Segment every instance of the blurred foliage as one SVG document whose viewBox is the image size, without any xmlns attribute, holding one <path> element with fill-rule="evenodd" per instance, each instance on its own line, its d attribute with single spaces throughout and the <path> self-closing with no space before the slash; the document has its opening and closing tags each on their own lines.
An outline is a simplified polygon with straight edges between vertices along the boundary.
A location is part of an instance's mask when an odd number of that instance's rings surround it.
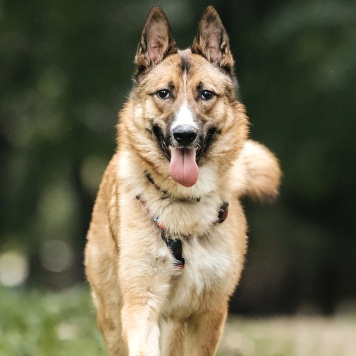
<svg viewBox="0 0 356 356">
<path fill-rule="evenodd" d="M 230 35 L 240 87 L 240 99 L 246 104 L 251 121 L 251 137 L 265 143 L 279 156 L 284 174 L 280 200 L 275 205 L 261 207 L 246 201 L 246 208 L 250 224 L 250 247 L 242 284 L 233 300 L 232 310 L 263 312 L 293 312 L 308 304 L 326 313 L 331 313 L 342 299 L 356 298 L 356 287 L 352 274 L 356 267 L 356 235 L 351 223 L 355 210 L 356 192 L 352 189 L 356 174 L 355 160 L 356 146 L 354 140 L 356 108 L 354 102 L 356 91 L 356 3 L 351 0 L 256 0 L 193 2 L 187 0 L 135 1 L 104 0 L 99 3 L 91 0 L 57 1 L 34 0 L 27 4 L 17 0 L 1 0 L 0 5 L 0 209 L 0 253 L 15 250 L 28 257 L 30 269 L 27 284 L 60 289 L 71 285 L 82 278 L 82 254 L 92 206 L 102 173 L 115 148 L 115 129 L 117 113 L 131 87 L 132 62 L 142 26 L 151 7 L 157 5 L 162 7 L 170 20 L 173 32 L 179 46 L 183 48 L 191 44 L 201 12 L 210 3 L 216 6 Z M 49 240 L 59 260 L 67 258 L 66 268 L 56 265 L 48 270 L 45 263 Z"/>
</svg>

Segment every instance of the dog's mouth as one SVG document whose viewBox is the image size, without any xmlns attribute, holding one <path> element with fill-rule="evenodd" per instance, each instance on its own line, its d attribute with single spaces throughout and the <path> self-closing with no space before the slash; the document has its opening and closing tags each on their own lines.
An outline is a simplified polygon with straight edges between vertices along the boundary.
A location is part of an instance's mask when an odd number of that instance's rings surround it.
<svg viewBox="0 0 356 356">
<path fill-rule="evenodd" d="M 208 148 L 212 142 L 217 129 L 212 127 L 208 129 L 206 134 L 198 137 L 195 145 L 191 147 L 189 146 L 178 146 L 171 144 L 172 140 L 169 135 L 166 139 L 161 128 L 157 125 L 155 125 L 152 130 L 163 153 L 170 163 L 169 166 L 169 173 L 172 179 L 178 183 L 186 187 L 191 187 L 197 182 L 199 175 L 199 169 L 198 164 L 201 157 L 206 154 Z"/>
</svg>

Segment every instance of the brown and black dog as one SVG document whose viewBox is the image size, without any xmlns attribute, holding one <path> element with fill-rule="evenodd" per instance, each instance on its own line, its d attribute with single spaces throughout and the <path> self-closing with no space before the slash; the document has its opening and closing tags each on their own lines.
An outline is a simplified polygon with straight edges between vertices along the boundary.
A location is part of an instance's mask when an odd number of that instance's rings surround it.
<svg viewBox="0 0 356 356">
<path fill-rule="evenodd" d="M 177 49 L 165 14 L 158 7 L 152 10 L 144 27 L 135 59 L 137 69 L 134 88 L 119 115 L 117 152 L 112 159 L 104 175 L 94 208 L 85 255 L 86 274 L 91 286 L 96 306 L 99 326 L 111 355 L 149 356 L 168 355 L 207 356 L 215 354 L 223 330 L 229 299 L 237 286 L 243 267 L 246 248 L 246 221 L 239 199 L 246 194 L 260 198 L 277 196 L 280 172 L 277 160 L 267 148 L 248 139 L 248 119 L 243 105 L 236 98 L 236 83 L 228 37 L 215 8 L 208 7 L 202 17 L 196 37 L 191 48 L 181 51 Z"/>
</svg>

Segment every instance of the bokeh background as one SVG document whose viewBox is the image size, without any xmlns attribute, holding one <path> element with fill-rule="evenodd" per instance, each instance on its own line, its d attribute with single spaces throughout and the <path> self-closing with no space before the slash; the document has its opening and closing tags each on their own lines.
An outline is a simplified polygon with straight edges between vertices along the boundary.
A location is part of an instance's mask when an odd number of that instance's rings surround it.
<svg viewBox="0 0 356 356">
<path fill-rule="evenodd" d="M 185 48 L 191 44 L 202 12 L 209 3 L 216 7 L 230 36 L 240 88 L 240 100 L 246 104 L 251 122 L 251 137 L 267 145 L 279 157 L 283 172 L 280 198 L 272 205 L 261 205 L 248 200 L 244 201 L 249 222 L 249 248 L 246 265 L 241 284 L 231 302 L 231 312 L 250 315 L 317 313 L 331 315 L 340 311 L 356 310 L 356 235 L 355 231 L 356 197 L 356 123 L 356 4 L 354 0 L 245 0 L 214 1 L 64 0 L 59 1 L 35 0 L 28 2 L 17 0 L 1 0 L 0 8 L 0 285 L 18 291 L 37 289 L 60 291 L 83 282 L 83 250 L 93 204 L 102 173 L 115 149 L 115 127 L 118 112 L 132 86 L 133 59 L 144 21 L 152 6 L 161 6 L 168 16 L 178 47 Z"/>
</svg>

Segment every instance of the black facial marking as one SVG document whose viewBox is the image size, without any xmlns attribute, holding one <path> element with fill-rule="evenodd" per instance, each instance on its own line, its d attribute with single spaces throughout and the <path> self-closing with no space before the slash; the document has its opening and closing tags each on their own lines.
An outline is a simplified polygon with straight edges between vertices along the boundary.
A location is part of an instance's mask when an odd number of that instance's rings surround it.
<svg viewBox="0 0 356 356">
<path fill-rule="evenodd" d="M 155 125 L 152 127 L 152 131 L 162 151 L 168 160 L 170 161 L 170 151 L 167 144 L 166 140 L 164 139 L 164 135 L 161 128 L 157 125 Z"/>
<path fill-rule="evenodd" d="M 198 150 L 197 155 L 197 159 L 196 157 L 197 163 L 203 154 L 204 155 L 207 151 L 209 147 L 212 143 L 215 137 L 215 135 L 221 133 L 221 132 L 214 127 L 210 127 L 207 131 L 205 138 L 202 138 L 201 148 Z"/>
<path fill-rule="evenodd" d="M 190 69 L 190 63 L 189 58 L 183 55 L 183 56 L 180 57 L 181 61 L 180 67 L 181 67 L 182 72 L 184 72 L 188 73 Z"/>
</svg>

